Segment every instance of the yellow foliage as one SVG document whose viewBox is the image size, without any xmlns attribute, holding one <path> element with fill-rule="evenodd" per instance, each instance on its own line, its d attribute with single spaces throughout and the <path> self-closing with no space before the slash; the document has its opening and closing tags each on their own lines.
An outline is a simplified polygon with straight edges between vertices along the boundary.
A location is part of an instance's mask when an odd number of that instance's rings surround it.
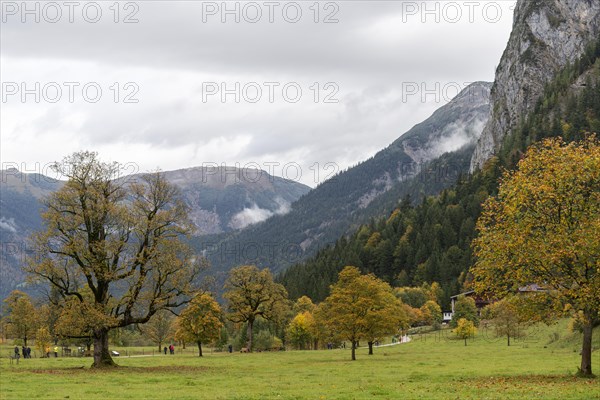
<svg viewBox="0 0 600 400">
<path fill-rule="evenodd" d="M 534 283 L 547 286 L 561 304 L 570 303 L 575 311 L 584 310 L 597 316 L 600 305 L 600 272 L 598 268 L 600 257 L 600 146 L 594 136 L 582 142 L 566 144 L 559 139 L 546 140 L 540 144 L 531 147 L 519 164 L 517 171 L 507 172 L 503 176 L 498 195 L 487 200 L 483 206 L 483 212 L 477 223 L 479 235 L 473 244 L 477 261 L 471 271 L 474 276 L 474 287 L 477 292 L 503 297 L 522 286 Z"/>
<path fill-rule="evenodd" d="M 331 333 L 337 335 L 340 339 L 349 340 L 352 346 L 354 360 L 354 344 L 361 339 L 372 341 L 384 335 L 397 333 L 402 324 L 402 320 L 407 318 L 401 303 L 394 295 L 391 286 L 372 275 L 361 275 L 357 267 L 347 266 L 339 274 L 338 282 L 331 286 L 331 294 L 322 305 L 320 320 L 324 322 Z"/>
<path fill-rule="evenodd" d="M 294 312 L 299 313 L 306 311 L 310 312 L 314 311 L 316 306 L 314 304 L 311 299 L 307 296 L 303 296 L 296 300 L 296 301 L 293 308 Z"/>
<path fill-rule="evenodd" d="M 467 339 L 475 335 L 477 330 L 473 322 L 468 320 L 464 318 L 460 318 L 457 323 L 457 326 L 454 331 L 458 338 L 465 340 L 465 347 L 467 344 Z"/>
<path fill-rule="evenodd" d="M 255 266 L 249 265 L 234 268 L 230 272 L 224 287 L 226 291 L 223 296 L 227 300 L 229 312 L 228 318 L 234 322 L 245 322 L 254 321 L 259 316 L 268 320 L 277 320 L 282 316 L 285 310 L 287 298 L 287 292 L 282 285 L 274 282 L 271 272 L 267 268 L 260 270 Z"/>
<path fill-rule="evenodd" d="M 48 352 L 46 350 L 51 346 L 52 342 L 52 337 L 47 327 L 44 326 L 39 328 L 36 332 L 36 342 L 35 340 L 36 347 L 40 354 L 44 355 Z"/>
<path fill-rule="evenodd" d="M 530 147 L 515 171 L 506 172 L 503 176 L 497 196 L 489 198 L 483 206 L 483 212 L 477 223 L 478 236 L 473 243 L 476 261 L 471 271 L 474 277 L 473 285 L 476 292 L 501 298 L 519 288 L 533 283 L 545 286 L 548 290 L 546 298 L 551 297 L 554 301 L 551 307 L 557 311 L 565 310 L 564 304 L 571 304 L 570 313 L 581 313 L 583 337 L 581 370 L 583 375 L 591 375 L 592 326 L 600 320 L 600 144 L 594 135 L 582 141 L 566 144 L 560 139 L 549 139 Z M 547 300 L 540 296 L 532 296 L 532 300 Z"/>
<path fill-rule="evenodd" d="M 381 233 L 379 232 L 374 232 L 369 238 L 365 246 L 365 248 L 369 248 L 372 249 L 376 247 L 379 243 L 381 240 Z"/>
<path fill-rule="evenodd" d="M 223 324 L 221 320 L 222 312 L 218 303 L 208 294 L 204 293 L 196 296 L 181 313 L 177 319 L 177 330 L 175 335 L 177 339 L 187 342 L 209 342 L 218 339 Z"/>
<path fill-rule="evenodd" d="M 8 314 L 6 321 L 6 329 L 8 336 L 14 338 L 22 340 L 26 346 L 27 340 L 34 337 L 36 331 L 40 324 L 40 319 L 38 313 L 29 296 L 23 292 L 14 289 L 4 301 L 6 310 Z"/>
<path fill-rule="evenodd" d="M 286 336 L 290 342 L 295 348 L 303 350 L 309 348 L 316 335 L 315 320 L 312 314 L 307 310 L 296 315 L 289 324 L 286 330 Z"/>
</svg>

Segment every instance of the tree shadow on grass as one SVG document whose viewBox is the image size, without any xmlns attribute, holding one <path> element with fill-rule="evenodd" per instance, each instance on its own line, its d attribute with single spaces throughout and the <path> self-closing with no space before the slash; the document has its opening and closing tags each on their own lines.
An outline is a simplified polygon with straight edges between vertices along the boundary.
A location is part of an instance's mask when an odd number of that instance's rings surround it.
<svg viewBox="0 0 600 400">
<path fill-rule="evenodd" d="M 599 389 L 597 378 L 581 378 L 575 375 L 512 375 L 510 376 L 499 376 L 457 379 L 460 383 L 471 385 L 477 388 L 484 388 L 493 386 L 497 387 L 518 388 L 524 385 L 546 387 L 559 386 L 563 386 L 571 384 L 584 385 L 590 385 L 590 388 L 594 388 Z"/>
<path fill-rule="evenodd" d="M 22 372 L 38 374 L 53 374 L 57 375 L 64 374 L 71 374 L 78 373 L 87 374 L 94 373 L 92 374 L 114 373 L 114 372 L 121 373 L 194 373 L 203 372 L 208 370 L 211 368 L 204 366 L 182 366 L 175 365 L 171 366 L 162 366 L 140 367 L 119 366 L 115 368 L 105 369 L 97 369 L 83 366 L 75 367 L 48 369 L 29 369 L 15 370 L 15 372 Z"/>
</svg>

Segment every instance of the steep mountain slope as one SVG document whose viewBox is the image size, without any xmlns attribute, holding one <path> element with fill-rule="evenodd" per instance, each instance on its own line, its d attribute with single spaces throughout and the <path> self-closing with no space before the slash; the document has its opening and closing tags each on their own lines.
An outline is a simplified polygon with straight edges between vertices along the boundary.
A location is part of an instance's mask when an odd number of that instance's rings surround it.
<svg viewBox="0 0 600 400">
<path fill-rule="evenodd" d="M 471 171 L 482 167 L 483 163 L 499 150 L 504 136 L 518 125 L 522 118 L 531 112 L 542 94 L 545 86 L 553 79 L 561 68 L 581 57 L 590 41 L 594 40 L 600 32 L 600 2 L 596 0 L 529 0 L 518 2 L 515 10 L 513 28 L 508 44 L 497 69 L 494 85 L 491 94 L 492 114 L 477 144 L 471 163 Z"/>
<path fill-rule="evenodd" d="M 424 282 L 439 282 L 444 292 L 443 307 L 449 307 L 449 297 L 465 289 L 469 281 L 468 270 L 472 263 L 471 243 L 476 234 L 474 227 L 481 210 L 481 204 L 488 196 L 496 193 L 500 175 L 504 169 L 513 169 L 529 145 L 543 138 L 561 136 L 566 141 L 580 140 L 591 132 L 600 133 L 600 35 L 590 33 L 586 46 L 580 57 L 556 72 L 545 85 L 538 100 L 531 107 L 532 111 L 523 115 L 518 124 L 503 136 L 496 154 L 470 175 L 462 177 L 457 183 L 437 196 L 429 197 L 415 208 L 405 201 L 386 217 L 362 226 L 353 234 L 341 238 L 333 245 L 321 251 L 315 256 L 286 270 L 279 278 L 293 298 L 306 295 L 319 302 L 328 295 L 329 285 L 335 282 L 338 273 L 345 265 L 354 265 L 366 272 L 371 272 L 395 285 L 420 285 Z M 537 86 L 539 82 L 522 81 L 520 90 L 528 92 L 529 85 Z M 528 69 L 527 60 L 523 60 L 515 68 Z M 505 84 L 499 76 L 496 86 Z"/>
<path fill-rule="evenodd" d="M 226 167 L 199 167 L 165 172 L 166 178 L 180 188 L 183 199 L 190 208 L 190 216 L 198 230 L 194 234 L 202 234 L 228 232 L 262 221 L 273 215 L 283 214 L 289 211 L 290 204 L 309 191 L 309 187 L 299 183 L 272 176 L 261 170 Z M 41 199 L 62 186 L 64 182 L 39 174 L 25 174 L 13 169 L 1 171 L 0 196 L 0 230 L 2 246 L 0 250 L 0 299 L 13 289 L 24 282 L 24 276 L 21 267 L 26 257 L 27 249 L 27 239 L 31 233 L 42 228 L 42 220 L 39 214 L 42 210 Z M 136 179 L 134 175 L 121 179 Z"/>
<path fill-rule="evenodd" d="M 382 213 L 389 212 L 398 203 L 398 196 L 410 195 L 418 199 L 421 195 L 435 193 L 453 182 L 460 173 L 467 171 L 472 148 L 489 116 L 489 94 L 491 83 L 477 82 L 466 88 L 451 101 L 372 158 L 328 180 L 293 204 L 289 214 L 274 217 L 264 222 L 218 240 L 213 237 L 200 238 L 197 245 L 204 250 L 216 271 L 226 271 L 234 265 L 242 263 L 254 263 L 277 271 L 311 254 L 349 231 L 354 226 Z M 445 152 L 452 155 L 443 157 L 443 173 L 431 169 L 428 163 L 441 157 Z"/>
</svg>

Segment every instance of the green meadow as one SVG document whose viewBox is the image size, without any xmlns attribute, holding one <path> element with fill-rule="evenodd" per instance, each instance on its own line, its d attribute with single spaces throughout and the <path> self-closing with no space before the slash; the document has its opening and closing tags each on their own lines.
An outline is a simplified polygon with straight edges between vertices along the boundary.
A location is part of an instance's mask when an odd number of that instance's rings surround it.
<svg viewBox="0 0 600 400">
<path fill-rule="evenodd" d="M 398 345 L 376 347 L 374 355 L 369 356 L 366 349 L 358 349 L 356 362 L 350 362 L 350 349 L 270 352 L 247 354 L 214 353 L 207 349 L 204 357 L 198 358 L 191 347 L 174 355 L 116 356 L 119 368 L 107 370 L 90 370 L 92 359 L 74 357 L 21 360 L 18 365 L 7 358 L 11 350 L 9 343 L 2 344 L 0 364 L 0 399 L 156 399 L 161 398 L 190 399 L 485 399 L 600 399 L 600 379 L 585 379 L 574 377 L 580 361 L 579 351 L 580 335 L 567 332 L 566 321 L 557 325 L 536 327 L 530 330 L 529 335 L 508 347 L 505 340 L 482 330 L 465 348 L 463 341 L 453 339 L 449 331 L 413 335 L 411 342 Z M 600 370 L 600 331 L 596 328 L 594 342 L 594 367 L 597 374 Z M 138 347 L 126 353 L 142 353 Z M 152 354 L 152 349 L 146 347 L 145 354 Z M 125 355 L 125 348 L 114 348 Z"/>
</svg>

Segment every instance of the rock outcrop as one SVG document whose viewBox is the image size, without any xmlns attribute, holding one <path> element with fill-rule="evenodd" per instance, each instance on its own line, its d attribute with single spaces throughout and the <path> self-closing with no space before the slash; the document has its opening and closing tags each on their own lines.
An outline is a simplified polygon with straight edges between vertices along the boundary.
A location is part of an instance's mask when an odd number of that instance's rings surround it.
<svg viewBox="0 0 600 400">
<path fill-rule="evenodd" d="M 554 78 L 559 70 L 582 55 L 588 43 L 598 38 L 600 31 L 600 0 L 519 0 L 515 10 L 513 28 L 508 44 L 496 72 L 495 80 L 491 95 L 492 114 L 479 139 L 471 161 L 471 171 L 478 169 L 500 148 L 504 136 L 518 124 L 519 120 L 530 112 L 543 93 L 544 85 Z"/>
</svg>

